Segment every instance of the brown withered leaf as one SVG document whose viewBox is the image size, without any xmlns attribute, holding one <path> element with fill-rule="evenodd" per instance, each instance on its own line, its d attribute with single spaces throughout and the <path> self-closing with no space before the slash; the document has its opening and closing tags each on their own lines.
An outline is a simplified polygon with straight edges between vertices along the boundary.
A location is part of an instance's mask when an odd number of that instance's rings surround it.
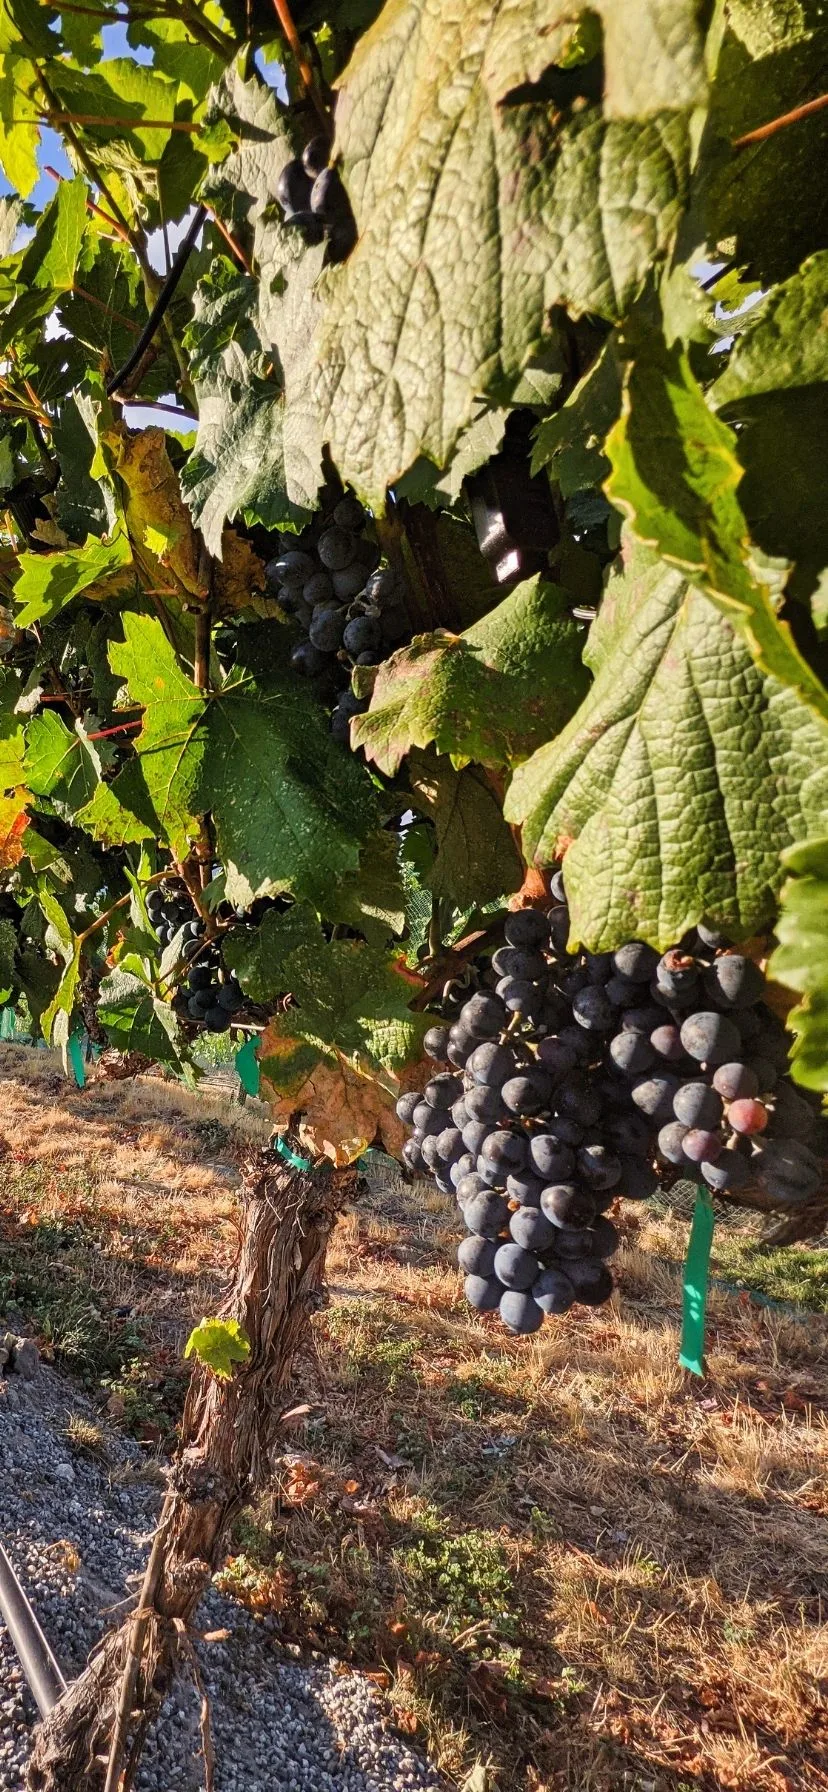
<svg viewBox="0 0 828 1792">
<path fill-rule="evenodd" d="M 261 595 L 264 572 L 264 564 L 249 542 L 232 529 L 227 528 L 222 536 L 222 560 L 216 562 L 214 570 L 213 609 L 216 617 L 222 617 L 246 610 L 250 610 L 261 616 L 281 616 L 279 605 Z"/>
<path fill-rule="evenodd" d="M 0 868 L 9 869 L 18 864 L 24 852 L 24 837 L 28 822 L 26 807 L 28 793 L 21 787 L 10 794 L 0 796 Z"/>
<path fill-rule="evenodd" d="M 102 439 L 113 469 L 124 489 L 125 523 L 138 560 L 160 587 L 174 582 L 184 594 L 206 596 L 205 582 L 199 571 L 200 548 L 190 514 L 181 497 L 178 478 L 167 455 L 164 431 L 155 427 L 133 432 L 123 422 L 115 422 L 103 434 Z"/>
<path fill-rule="evenodd" d="M 354 1162 L 377 1136 L 388 1154 L 398 1156 L 406 1135 L 393 1107 L 403 1083 L 390 1074 L 384 1074 L 384 1086 L 372 1076 L 360 1072 L 341 1055 L 323 1058 L 304 1040 L 290 1038 L 270 1026 L 263 1036 L 260 1052 L 263 1098 L 269 1102 L 277 1127 L 300 1113 L 299 1137 L 310 1155 L 329 1158 L 338 1168 Z M 267 1075 L 269 1061 L 284 1092 L 280 1093 Z"/>
</svg>

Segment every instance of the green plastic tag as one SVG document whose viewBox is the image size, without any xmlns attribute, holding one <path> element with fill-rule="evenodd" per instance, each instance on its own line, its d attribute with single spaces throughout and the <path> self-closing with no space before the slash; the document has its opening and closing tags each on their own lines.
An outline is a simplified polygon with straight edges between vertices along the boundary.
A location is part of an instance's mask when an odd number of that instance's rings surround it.
<svg viewBox="0 0 828 1792">
<path fill-rule="evenodd" d="M 82 1034 L 76 1032 L 69 1038 L 67 1051 L 73 1077 L 76 1084 L 79 1088 L 84 1088 L 86 1079 L 82 1042 Z"/>
<path fill-rule="evenodd" d="M 307 1172 L 313 1168 L 312 1161 L 301 1156 L 291 1150 L 278 1134 L 274 1139 L 274 1149 L 293 1167 Z"/>
<path fill-rule="evenodd" d="M 699 1183 L 685 1264 L 683 1288 L 683 1319 L 679 1361 L 681 1366 L 700 1377 L 704 1376 L 705 1313 L 709 1278 L 710 1253 L 715 1221 L 714 1210 L 706 1188 Z"/>
<path fill-rule="evenodd" d="M 242 1086 L 248 1095 L 257 1096 L 260 1088 L 260 1067 L 257 1055 L 258 1038 L 252 1034 L 235 1054 L 235 1066 Z"/>
<path fill-rule="evenodd" d="M 4 1007 L 0 1016 L 0 1038 L 7 1040 L 14 1038 L 15 1028 L 15 1012 L 13 1008 L 7 1006 Z"/>
</svg>

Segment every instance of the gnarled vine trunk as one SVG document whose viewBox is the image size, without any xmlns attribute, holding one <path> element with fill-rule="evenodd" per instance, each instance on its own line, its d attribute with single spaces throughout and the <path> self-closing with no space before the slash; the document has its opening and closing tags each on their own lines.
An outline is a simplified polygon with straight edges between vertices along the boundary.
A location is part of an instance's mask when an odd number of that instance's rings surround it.
<svg viewBox="0 0 828 1792">
<path fill-rule="evenodd" d="M 126 1756 L 130 1781 L 147 1726 L 158 1712 L 174 1670 L 182 1628 L 189 1625 L 211 1574 L 220 1563 L 228 1527 L 241 1506 L 264 1480 L 277 1431 L 283 1392 L 298 1349 L 307 1335 L 309 1315 L 319 1303 L 329 1233 L 353 1180 L 352 1173 L 306 1172 L 278 1167 L 269 1153 L 251 1166 L 242 1186 L 243 1236 L 233 1288 L 221 1316 L 239 1320 L 251 1343 L 250 1359 L 226 1382 L 198 1364 L 194 1370 L 184 1410 L 181 1438 L 137 1610 L 106 1637 L 85 1669 L 37 1729 L 28 1775 L 29 1792 L 103 1792 L 119 1703 L 124 1704 Z M 134 1680 L 124 1674 L 131 1657 Z"/>
</svg>

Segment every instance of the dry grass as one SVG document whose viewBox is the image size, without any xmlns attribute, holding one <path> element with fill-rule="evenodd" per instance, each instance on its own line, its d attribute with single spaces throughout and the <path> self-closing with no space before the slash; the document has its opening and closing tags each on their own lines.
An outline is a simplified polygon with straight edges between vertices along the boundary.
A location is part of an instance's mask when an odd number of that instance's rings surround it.
<svg viewBox="0 0 828 1792">
<path fill-rule="evenodd" d="M 361 1661 L 387 1689 L 402 1728 L 419 1732 L 453 1781 L 485 1765 L 474 1784 L 512 1792 L 822 1792 L 828 1784 L 828 1635 L 824 1621 L 828 1539 L 827 1319 L 756 1306 L 747 1296 L 711 1293 L 707 1381 L 687 1377 L 677 1366 L 683 1228 L 667 1218 L 630 1226 L 618 1260 L 620 1292 L 606 1309 L 567 1316 L 528 1341 L 511 1340 L 463 1307 L 452 1262 L 454 1219 L 442 1198 L 419 1187 L 370 1193 L 340 1224 L 328 1258 L 332 1303 L 316 1320 L 317 1360 L 306 1365 L 295 1398 L 311 1409 L 293 1421 L 269 1494 L 240 1523 L 224 1580 L 254 1611 L 276 1611 L 285 1636 Z M 2 1217 L 6 1240 L 44 1233 L 66 1212 L 94 1242 L 101 1306 L 128 1285 L 162 1356 L 171 1328 L 212 1299 L 234 1253 L 233 1182 L 242 1136 L 203 1100 L 148 1080 L 73 1093 L 36 1054 L 0 1055 L 8 1149 Z"/>
</svg>

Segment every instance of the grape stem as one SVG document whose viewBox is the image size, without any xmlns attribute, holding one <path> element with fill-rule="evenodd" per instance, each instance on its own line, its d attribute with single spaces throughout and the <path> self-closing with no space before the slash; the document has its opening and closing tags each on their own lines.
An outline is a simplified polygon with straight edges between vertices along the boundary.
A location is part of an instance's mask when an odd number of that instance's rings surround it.
<svg viewBox="0 0 828 1792">
<path fill-rule="evenodd" d="M 780 130 L 811 115 L 828 106 L 828 92 L 799 106 L 732 141 L 731 147 L 736 150 L 764 141 Z"/>
</svg>

